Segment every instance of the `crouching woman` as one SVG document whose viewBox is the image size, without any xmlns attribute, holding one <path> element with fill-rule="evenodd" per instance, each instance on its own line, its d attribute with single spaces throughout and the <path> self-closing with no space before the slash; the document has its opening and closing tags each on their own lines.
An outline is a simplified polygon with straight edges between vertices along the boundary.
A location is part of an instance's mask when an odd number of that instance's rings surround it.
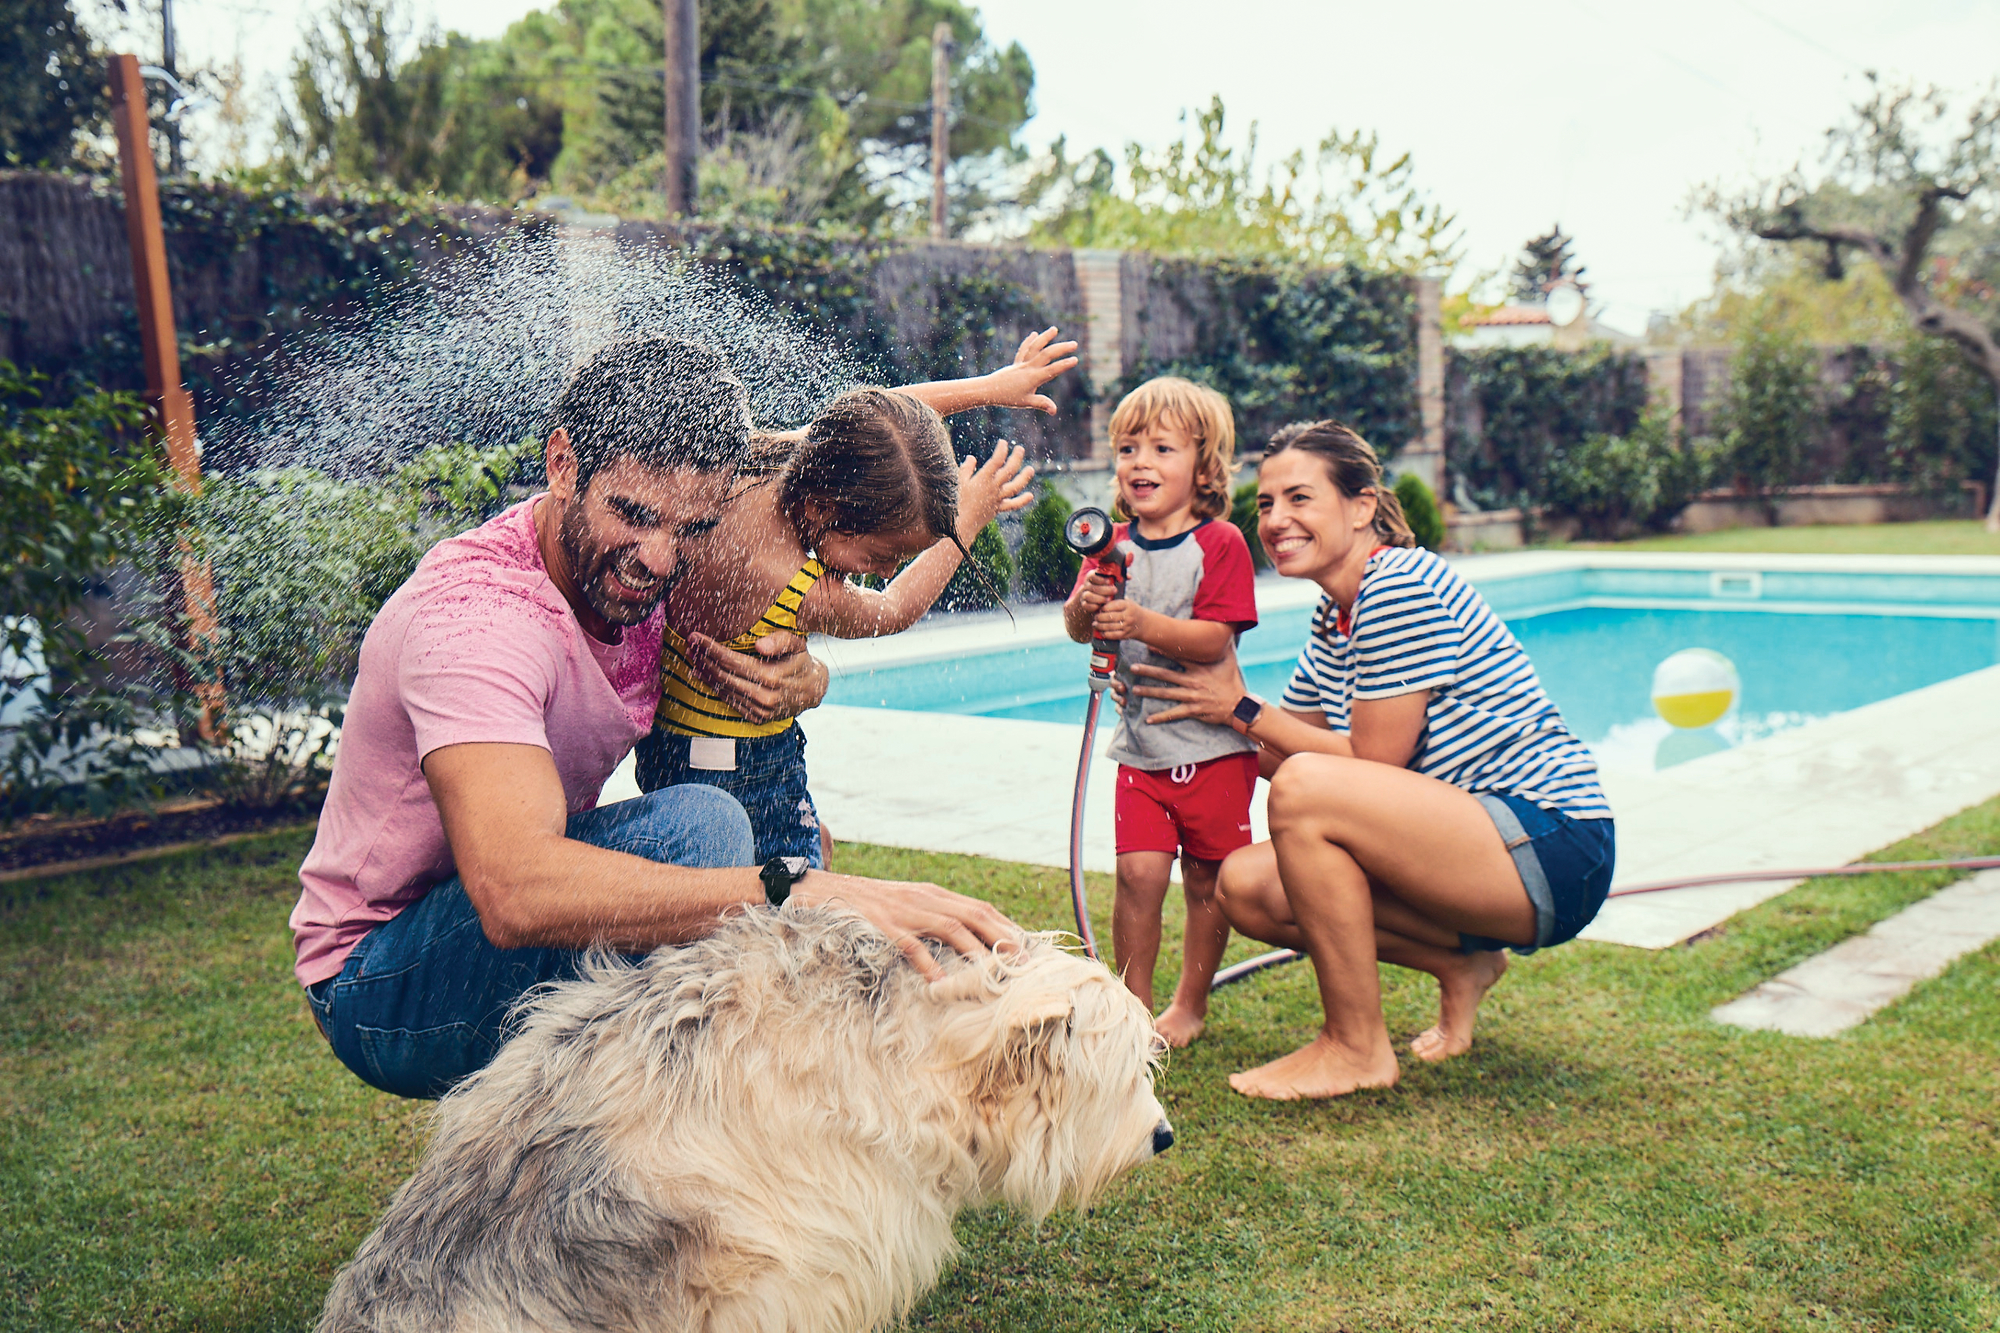
<svg viewBox="0 0 2000 1333">
<path fill-rule="evenodd" d="M 1477 1005 L 1507 969 L 1503 948 L 1525 953 L 1566 941 L 1592 920 L 1607 893 L 1614 859 L 1613 823 L 1590 754 L 1566 727 L 1520 644 L 1478 594 L 1439 557 L 1416 546 L 1371 447 L 1348 427 L 1324 420 L 1280 432 L 1263 458 L 1258 483 L 1259 537 L 1281 575 L 1316 582 L 1325 593 L 1280 708 L 1247 694 L 1234 660 L 1177 671 L 1139 668 L 1154 681 L 1138 693 L 1179 703 L 1149 720 L 1190 717 L 1232 725 L 1259 745 L 1262 772 L 1272 779 L 1268 809 L 1271 840 L 1232 853 L 1219 873 L 1219 901 L 1232 926 L 1251 937 L 1305 952 L 1314 964 L 1326 1021 L 1311 1044 L 1230 1080 L 1239 1093 L 1270 1098 L 1330 1097 L 1395 1083 L 1400 1068 L 1381 1011 L 1377 960 L 1430 973 L 1441 986 L 1439 1022 L 1410 1043 L 1416 1057 L 1435 1062 L 1469 1050 Z"/>
</svg>

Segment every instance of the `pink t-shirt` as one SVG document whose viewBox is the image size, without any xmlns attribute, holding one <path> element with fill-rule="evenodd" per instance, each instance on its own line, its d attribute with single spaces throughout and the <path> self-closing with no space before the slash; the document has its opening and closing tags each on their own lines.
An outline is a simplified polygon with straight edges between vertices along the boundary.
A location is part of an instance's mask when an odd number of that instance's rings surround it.
<svg viewBox="0 0 2000 1333">
<path fill-rule="evenodd" d="M 594 808 L 604 781 L 650 727 L 658 698 L 662 611 L 627 629 L 614 646 L 587 635 L 545 571 L 532 519 L 539 495 L 507 510 L 479 528 L 438 543 L 376 616 L 364 639 L 328 793 L 313 845 L 301 868 L 302 895 L 289 920 L 295 936 L 297 978 L 306 986 L 337 975 L 357 940 L 455 873 L 453 858 L 420 764 L 430 752 L 456 743 L 495 742 L 535 745 L 552 753 L 571 814 Z"/>
</svg>

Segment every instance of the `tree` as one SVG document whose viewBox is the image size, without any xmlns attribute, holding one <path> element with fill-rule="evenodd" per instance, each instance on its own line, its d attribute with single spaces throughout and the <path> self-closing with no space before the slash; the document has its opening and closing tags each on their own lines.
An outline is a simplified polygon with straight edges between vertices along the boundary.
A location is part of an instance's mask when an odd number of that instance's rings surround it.
<svg viewBox="0 0 2000 1333">
<path fill-rule="evenodd" d="M 1156 154 L 1135 141 L 1125 149 L 1126 179 L 1121 183 L 1113 159 L 1101 149 L 1072 162 L 1062 139 L 1054 144 L 1022 197 L 1043 216 L 1036 233 L 1050 240 L 1077 247 L 1131 248 L 1163 253 L 1198 253 L 1248 258 L 1293 258 L 1321 264 L 1352 263 L 1370 268 L 1429 272 L 1450 271 L 1459 260 L 1456 218 L 1425 198 L 1412 182 L 1414 168 L 1410 154 L 1389 157 L 1373 133 L 1331 131 L 1310 159 L 1296 151 L 1267 172 L 1257 170 L 1255 123 L 1241 152 L 1224 144 L 1225 107 L 1219 95 L 1194 119 L 1193 133 Z"/>
<path fill-rule="evenodd" d="M 1802 167 L 1731 196 L 1711 188 L 1704 202 L 1738 231 L 1766 240 L 1809 249 L 1819 258 L 1826 278 L 1842 279 L 1850 254 L 1864 255 L 1881 270 L 1919 332 L 1951 341 L 2000 393 L 2000 341 L 1994 333 L 2000 306 L 2000 126 L 2000 92 L 1973 99 L 1954 120 L 1950 98 L 1935 89 L 1883 84 L 1871 74 L 1871 91 L 1846 123 L 1831 129 L 1822 170 L 1812 177 Z M 2000 441 L 1996 441 L 1994 484 L 1985 524 L 2000 533 Z"/>
<path fill-rule="evenodd" d="M 311 178 L 340 180 L 368 186 L 505 199 L 517 198 L 547 179 L 562 142 L 562 114 L 510 49 L 498 43 L 473 41 L 459 34 L 418 33 L 403 0 L 335 0 L 307 33 L 292 72 L 292 105 L 280 112 L 280 147 L 291 168 Z"/>
<path fill-rule="evenodd" d="M 1551 227 L 1550 231 L 1528 241 L 1510 276 L 1511 296 L 1518 301 L 1531 304 L 1541 304 L 1553 288 L 1565 282 L 1575 285 L 1581 291 L 1588 289 L 1582 279 L 1586 267 L 1577 262 L 1573 249 L 1574 239 L 1564 233 L 1558 224 Z"/>
<path fill-rule="evenodd" d="M 78 133 L 102 127 L 109 113 L 103 56 L 94 50 L 66 0 L 13 0 L 0 11 L 0 164 L 10 168 L 63 165 L 72 158 Z"/>
<path fill-rule="evenodd" d="M 1029 116 L 1034 78 L 1032 63 L 1018 43 L 999 50 L 986 39 L 977 11 L 956 0 L 703 0 L 699 10 L 704 131 L 703 215 L 740 213 L 806 223 L 825 217 L 860 226 L 913 221 L 928 208 L 930 40 L 936 22 L 949 22 L 958 39 L 953 60 L 952 217 L 960 225 L 995 206 L 990 176 L 1018 154 L 1014 138 Z M 529 15 L 502 37 L 557 88 L 565 114 L 565 143 L 554 177 L 558 187 L 599 194 L 621 209 L 659 208 L 662 14 L 655 0 L 561 0 L 551 11 Z"/>
<path fill-rule="evenodd" d="M 1716 422 L 1722 445 L 1722 464 L 1741 489 L 1763 495 L 1776 523 L 1774 491 L 1798 482 L 1814 442 L 1823 428 L 1823 410 L 1819 400 L 1820 362 L 1815 348 L 1777 321 L 1754 322 L 1730 358 L 1731 381 Z"/>
</svg>

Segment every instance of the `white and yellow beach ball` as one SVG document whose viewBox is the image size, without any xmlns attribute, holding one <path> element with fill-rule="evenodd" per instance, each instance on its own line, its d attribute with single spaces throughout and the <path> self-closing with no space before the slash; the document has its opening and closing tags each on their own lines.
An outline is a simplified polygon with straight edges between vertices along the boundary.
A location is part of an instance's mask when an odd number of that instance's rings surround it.
<svg viewBox="0 0 2000 1333">
<path fill-rule="evenodd" d="M 1673 653 L 1656 667 L 1652 687 L 1652 701 L 1659 716 L 1676 728 L 1692 729 L 1706 727 L 1721 719 L 1737 703 L 1741 687 L 1737 669 L 1727 657 L 1708 648 L 1690 648 Z"/>
</svg>

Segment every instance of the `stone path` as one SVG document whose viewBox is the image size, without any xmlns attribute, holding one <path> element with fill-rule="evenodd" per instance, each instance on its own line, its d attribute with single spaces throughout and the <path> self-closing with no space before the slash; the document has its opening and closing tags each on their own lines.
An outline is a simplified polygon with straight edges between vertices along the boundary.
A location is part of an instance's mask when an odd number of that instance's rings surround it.
<svg viewBox="0 0 2000 1333">
<path fill-rule="evenodd" d="M 1748 1029 L 1770 1030 L 1803 1037 L 1830 1037 L 1855 1026 L 1910 991 L 1918 982 L 1939 975 L 1953 960 L 2000 938 L 2000 871 L 1988 870 L 1951 886 L 1881 922 L 1869 930 L 1799 964 L 1711 1013 L 1717 1021 Z"/>
</svg>

